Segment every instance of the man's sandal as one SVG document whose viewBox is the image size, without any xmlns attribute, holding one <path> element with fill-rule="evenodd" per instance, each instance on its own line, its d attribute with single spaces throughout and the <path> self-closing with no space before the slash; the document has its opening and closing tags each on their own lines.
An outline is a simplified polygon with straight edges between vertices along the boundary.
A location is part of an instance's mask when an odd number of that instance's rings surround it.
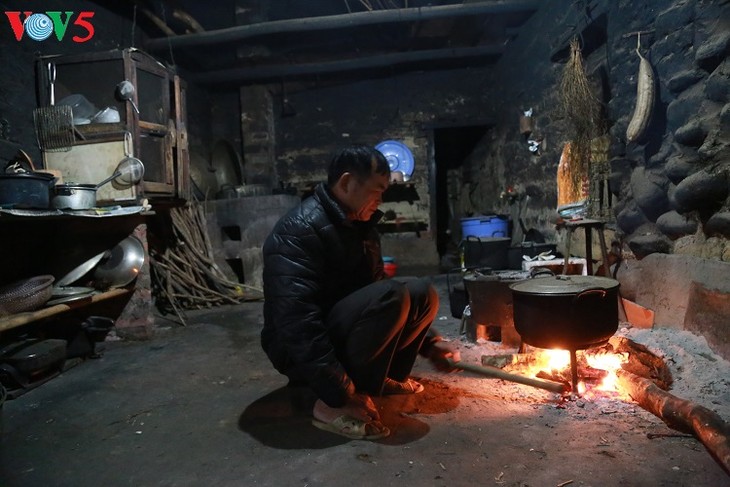
<svg viewBox="0 0 730 487">
<path fill-rule="evenodd" d="M 410 378 L 403 382 L 396 381 L 393 379 L 386 377 L 385 381 L 384 381 L 382 393 L 385 395 L 404 394 L 416 394 L 421 392 L 424 390 L 424 386 L 420 383 Z"/>
<path fill-rule="evenodd" d="M 342 415 L 329 423 L 315 419 L 312 420 L 312 424 L 319 429 L 340 435 L 351 439 L 370 440 L 374 440 L 386 437 L 390 434 L 390 430 L 379 422 L 375 421 L 366 422 L 346 415 Z"/>
</svg>

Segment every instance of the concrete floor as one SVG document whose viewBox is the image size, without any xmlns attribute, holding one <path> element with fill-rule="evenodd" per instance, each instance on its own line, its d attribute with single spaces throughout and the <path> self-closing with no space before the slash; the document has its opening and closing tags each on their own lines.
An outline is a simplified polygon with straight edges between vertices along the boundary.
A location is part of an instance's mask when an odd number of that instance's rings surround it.
<svg viewBox="0 0 730 487">
<path fill-rule="evenodd" d="M 659 419 L 629 403 L 579 401 L 559 409 L 554 394 L 520 385 L 461 374 L 439 374 L 419 359 L 414 372 L 427 386 L 423 394 L 376 399 L 393 436 L 378 442 L 354 441 L 317 430 L 310 423 L 311 396 L 285 388 L 286 380 L 272 369 L 260 348 L 258 336 L 262 321 L 261 303 L 246 304 L 188 313 L 189 325 L 182 328 L 160 317 L 156 337 L 148 342 L 104 342 L 104 356 L 84 362 L 43 385 L 4 405 L 0 460 L 0 486 L 359 486 L 363 485 L 504 486 L 730 486 L 730 478 L 696 439 L 680 435 L 648 439 L 647 432 L 674 434 Z M 480 348 L 459 338 L 459 321 L 450 316 L 444 275 L 433 278 L 442 295 L 442 308 L 436 324 L 468 360 L 479 358 Z"/>
</svg>

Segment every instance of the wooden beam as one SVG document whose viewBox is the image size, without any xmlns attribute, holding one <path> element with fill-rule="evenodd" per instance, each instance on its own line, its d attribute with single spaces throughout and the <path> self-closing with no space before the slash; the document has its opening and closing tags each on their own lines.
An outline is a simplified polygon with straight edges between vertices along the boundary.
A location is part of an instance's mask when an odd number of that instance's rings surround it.
<svg viewBox="0 0 730 487">
<path fill-rule="evenodd" d="M 454 5 L 414 8 L 381 10 L 316 17 L 291 19 L 251 24 L 198 33 L 153 39 L 145 43 L 145 50 L 152 52 L 187 47 L 211 45 L 234 42 L 259 36 L 272 35 L 284 33 L 328 30 L 379 24 L 420 21 L 443 18 L 487 14 L 498 14 L 522 12 L 527 13 L 536 11 L 543 3 L 539 0 L 496 0 Z"/>
<path fill-rule="evenodd" d="M 191 81 L 202 84 L 219 84 L 239 82 L 249 82 L 300 76 L 350 71 L 391 66 L 412 62 L 457 59 L 470 57 L 493 56 L 502 55 L 504 48 L 503 44 L 463 48 L 413 51 L 360 58 L 315 63 L 299 64 L 285 64 L 248 68 L 238 68 L 191 74 L 185 78 Z"/>
</svg>

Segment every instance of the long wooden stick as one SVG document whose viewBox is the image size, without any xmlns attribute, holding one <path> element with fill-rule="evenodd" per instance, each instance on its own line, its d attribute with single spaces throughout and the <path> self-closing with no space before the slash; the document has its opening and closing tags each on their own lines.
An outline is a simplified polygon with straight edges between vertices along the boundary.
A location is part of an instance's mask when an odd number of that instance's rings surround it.
<svg viewBox="0 0 730 487">
<path fill-rule="evenodd" d="M 661 389 L 650 380 L 621 369 L 617 373 L 620 386 L 643 408 L 663 420 L 669 427 L 680 431 L 694 434 L 705 446 L 726 472 L 730 475 L 730 425 L 714 412 L 705 407 L 690 401 L 675 396 Z"/>
<path fill-rule="evenodd" d="M 457 368 L 479 374 L 487 377 L 501 379 L 551 391 L 557 393 L 567 392 L 568 386 L 565 384 L 526 377 L 509 373 L 495 367 L 481 366 L 469 364 L 461 362 L 454 362 L 453 360 L 447 359 L 450 365 Z"/>
</svg>

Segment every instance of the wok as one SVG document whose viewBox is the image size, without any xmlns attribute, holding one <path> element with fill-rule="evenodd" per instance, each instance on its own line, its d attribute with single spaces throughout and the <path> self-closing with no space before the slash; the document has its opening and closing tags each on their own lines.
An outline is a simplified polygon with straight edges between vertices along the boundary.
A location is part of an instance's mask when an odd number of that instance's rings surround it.
<svg viewBox="0 0 730 487">
<path fill-rule="evenodd" d="M 129 236 L 121 241 L 105 255 L 94 271 L 95 285 L 97 289 L 104 289 L 118 287 L 123 287 L 132 282 L 138 275 L 145 261 L 145 251 L 142 242 L 134 236 Z"/>
</svg>

